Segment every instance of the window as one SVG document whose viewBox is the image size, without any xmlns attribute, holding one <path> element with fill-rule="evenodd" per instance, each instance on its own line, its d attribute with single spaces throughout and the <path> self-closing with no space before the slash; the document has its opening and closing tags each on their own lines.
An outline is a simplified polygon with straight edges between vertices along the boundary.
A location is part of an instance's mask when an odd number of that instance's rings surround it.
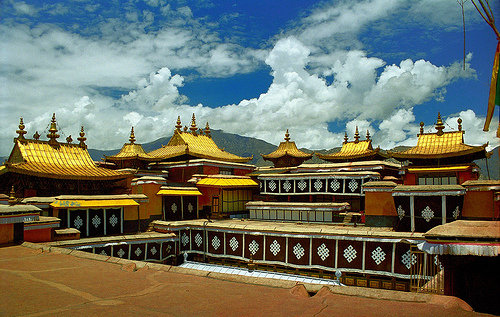
<svg viewBox="0 0 500 317">
<path fill-rule="evenodd" d="M 418 184 L 421 185 L 450 185 L 457 184 L 457 177 L 454 175 L 449 175 L 451 176 L 446 175 L 440 176 L 425 176 L 423 175 L 418 177 Z"/>
</svg>

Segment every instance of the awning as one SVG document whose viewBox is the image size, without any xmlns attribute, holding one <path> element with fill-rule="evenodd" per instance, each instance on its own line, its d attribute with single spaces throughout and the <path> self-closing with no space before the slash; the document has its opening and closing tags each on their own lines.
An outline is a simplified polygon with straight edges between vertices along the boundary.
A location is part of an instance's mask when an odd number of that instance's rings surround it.
<svg viewBox="0 0 500 317">
<path fill-rule="evenodd" d="M 197 186 L 203 186 L 224 187 L 256 187 L 259 185 L 255 181 L 249 178 L 211 178 L 210 177 L 202 179 L 196 183 Z"/>
<path fill-rule="evenodd" d="M 467 165 L 463 166 L 454 166 L 444 167 L 424 168 L 408 168 L 409 173 L 417 173 L 436 172 L 441 172 L 460 171 L 465 171 L 471 168 L 471 166 L 470 165 Z"/>
<path fill-rule="evenodd" d="M 110 207 L 133 206 L 138 206 L 139 204 L 135 200 L 131 199 L 112 199 L 108 200 L 57 200 L 49 205 L 52 207 L 57 208 L 98 208 Z"/>
<path fill-rule="evenodd" d="M 202 194 L 195 188 L 193 189 L 188 189 L 184 190 L 176 189 L 163 189 L 158 192 L 157 195 L 161 195 L 178 196 L 201 196 Z"/>
</svg>

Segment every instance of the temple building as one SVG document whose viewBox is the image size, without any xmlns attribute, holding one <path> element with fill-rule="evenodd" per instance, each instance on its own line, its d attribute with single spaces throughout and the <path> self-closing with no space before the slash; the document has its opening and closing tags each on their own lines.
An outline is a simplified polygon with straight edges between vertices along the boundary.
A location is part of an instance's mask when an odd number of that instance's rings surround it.
<svg viewBox="0 0 500 317">
<path fill-rule="evenodd" d="M 373 149 L 369 131 L 367 131 L 366 140 L 360 140 L 359 132 L 358 131 L 358 127 L 356 127 L 354 141 L 348 141 L 347 131 L 345 134 L 344 141 L 342 147 L 340 151 L 328 154 L 314 153 L 317 157 L 323 160 L 335 163 L 346 162 L 353 162 L 379 160 L 385 160 L 387 157 L 380 152 L 380 148 Z"/>
<path fill-rule="evenodd" d="M 276 150 L 266 155 L 262 154 L 263 159 L 272 162 L 276 168 L 289 167 L 297 166 L 308 160 L 312 158 L 313 154 L 306 153 L 298 149 L 294 141 L 290 141 L 288 128 L 285 134 L 285 142 L 281 142 Z"/>
<path fill-rule="evenodd" d="M 83 126 L 80 131 L 79 144 L 73 144 L 71 136 L 67 136 L 66 143 L 58 142 L 59 137 L 55 115 L 51 119 L 49 132 L 47 135 L 48 141 L 42 141 L 37 131 L 31 139 L 25 139 L 26 132 L 22 117 L 20 121 L 19 128 L 17 131 L 18 137 L 14 138 L 14 146 L 8 159 L 0 169 L 0 192 L 7 193 L 13 185 L 16 189 L 16 193 L 23 197 L 38 196 L 54 196 L 64 194 L 102 194 L 123 193 L 127 192 L 127 179 L 131 178 L 132 174 L 122 171 L 116 171 L 98 167 L 88 153 Z"/>
<path fill-rule="evenodd" d="M 468 180 L 478 180 L 479 170 L 474 160 L 486 158 L 487 155 L 486 150 L 487 144 L 479 146 L 473 146 L 465 144 L 463 136 L 465 132 L 462 129 L 462 120 L 458 118 L 458 131 L 443 131 L 445 127 L 439 113 L 438 114 L 435 133 L 424 133 L 424 123 L 420 122 L 420 132 L 418 135 L 417 145 L 407 150 L 399 152 L 388 152 L 389 155 L 395 159 L 402 162 L 407 162 L 402 171 L 404 178 L 404 184 L 409 185 L 436 185 L 461 184 Z"/>
<path fill-rule="evenodd" d="M 136 144 L 135 142 L 136 140 L 134 132 L 134 128 L 132 127 L 129 140 L 129 143 L 125 143 L 119 153 L 115 155 L 109 156 L 105 156 L 105 161 L 114 163 L 116 167 L 121 169 L 126 168 L 141 169 L 145 169 L 147 166 L 147 164 L 155 160 L 152 156 L 148 155 L 144 150 L 141 144 Z"/>
</svg>

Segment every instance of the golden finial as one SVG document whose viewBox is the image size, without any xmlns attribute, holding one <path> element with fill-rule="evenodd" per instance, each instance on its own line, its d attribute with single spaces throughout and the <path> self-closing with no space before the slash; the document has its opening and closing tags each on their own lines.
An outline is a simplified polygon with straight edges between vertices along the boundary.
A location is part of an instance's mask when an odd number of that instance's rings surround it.
<svg viewBox="0 0 500 317">
<path fill-rule="evenodd" d="M 184 126 L 183 131 L 186 132 L 188 131 L 188 127 L 186 126 Z"/>
<path fill-rule="evenodd" d="M 134 129 L 132 126 L 129 140 L 130 144 L 134 144 L 136 140 L 134 133 Z"/>
<path fill-rule="evenodd" d="M 197 128 L 196 124 L 196 120 L 195 115 L 193 112 L 191 125 L 190 129 L 192 134 L 196 135 Z"/>
<path fill-rule="evenodd" d="M 355 139 L 355 143 L 358 143 L 359 141 L 360 136 L 359 135 L 358 126 L 356 126 L 355 134 L 354 139 Z"/>
<path fill-rule="evenodd" d="M 443 135 L 443 133 L 444 125 L 439 112 L 438 113 L 437 121 L 435 129 L 437 130 L 437 135 L 439 136 Z"/>
<path fill-rule="evenodd" d="M 424 131 L 424 122 L 421 121 L 420 124 L 420 135 L 423 135 Z"/>
<path fill-rule="evenodd" d="M 345 132 L 344 139 L 343 145 L 344 143 L 345 145 L 348 141 L 348 137 L 347 132 Z"/>
<path fill-rule="evenodd" d="M 462 131 L 462 119 L 460 118 L 459 117 L 457 121 L 458 123 L 458 131 Z"/>
<path fill-rule="evenodd" d="M 23 140 L 25 139 L 24 134 L 25 134 L 28 132 L 24 130 L 25 126 L 23 122 L 23 118 L 21 116 L 19 126 L 19 130 L 16 131 L 17 134 L 19 134 L 18 138 L 19 140 Z"/>
<path fill-rule="evenodd" d="M 70 134 L 66 139 L 66 142 L 69 144 L 73 142 L 73 140 Z"/>
<path fill-rule="evenodd" d="M 176 123 L 176 127 L 175 125 L 176 130 L 174 131 L 181 132 L 182 126 L 180 116 L 178 116 Z"/>
<path fill-rule="evenodd" d="M 57 139 L 61 136 L 57 133 L 58 131 L 56 121 L 55 113 L 53 113 L 52 119 L 50 125 L 49 132 L 47 135 L 47 136 L 49 139 L 49 144 L 52 145 L 56 145 L 58 144 Z"/>
<path fill-rule="evenodd" d="M 14 205 L 16 202 L 15 192 L 14 189 L 14 185 L 12 185 L 8 201 L 9 205 Z"/>
<path fill-rule="evenodd" d="M 33 137 L 35 140 L 39 140 L 40 136 L 40 135 L 37 130 L 33 136 Z"/>
<path fill-rule="evenodd" d="M 206 136 L 211 138 L 211 132 L 208 121 L 206 124 L 205 130 L 204 131 Z"/>
<path fill-rule="evenodd" d="M 285 138 L 284 138 L 286 142 L 289 142 L 290 141 L 289 132 L 287 128 L 285 135 Z"/>
<path fill-rule="evenodd" d="M 83 148 L 87 148 L 87 144 L 86 146 L 85 142 L 87 138 L 85 138 L 85 135 L 84 128 L 85 127 L 81 126 L 81 130 L 79 134 L 80 136 L 80 137 L 76 139 L 80 142 L 79 145 L 79 146 Z"/>
<path fill-rule="evenodd" d="M 366 140 L 370 140 L 370 134 L 368 129 L 367 128 Z"/>
</svg>

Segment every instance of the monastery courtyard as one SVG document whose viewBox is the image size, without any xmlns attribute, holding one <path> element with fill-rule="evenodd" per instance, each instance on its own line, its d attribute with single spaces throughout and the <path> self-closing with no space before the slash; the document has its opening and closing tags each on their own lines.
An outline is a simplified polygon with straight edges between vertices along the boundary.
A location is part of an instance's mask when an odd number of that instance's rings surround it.
<svg viewBox="0 0 500 317">
<path fill-rule="evenodd" d="M 472 312 L 466 303 L 455 297 L 401 292 L 344 286 L 325 286 L 308 284 L 304 285 L 289 281 L 211 273 L 170 266 L 120 259 L 73 250 L 50 247 L 41 244 L 25 243 L 21 245 L 0 248 L 0 276 L 1 286 L 0 316 L 7 316 L 164 316 L 376 316 L 488 316 L 484 314 Z"/>
</svg>

